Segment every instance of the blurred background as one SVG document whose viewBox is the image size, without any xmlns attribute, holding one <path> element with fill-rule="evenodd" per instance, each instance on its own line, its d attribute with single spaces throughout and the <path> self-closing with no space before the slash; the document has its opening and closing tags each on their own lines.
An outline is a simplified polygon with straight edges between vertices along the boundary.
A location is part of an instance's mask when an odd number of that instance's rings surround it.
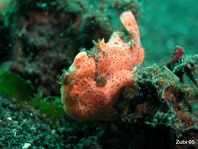
<svg viewBox="0 0 198 149">
<path fill-rule="evenodd" d="M 145 48 L 146 54 L 145 64 L 159 63 L 162 64 L 169 60 L 175 46 L 177 45 L 182 46 L 185 50 L 187 55 L 196 54 L 198 53 L 198 1 L 194 0 L 182 1 L 184 0 L 160 0 L 162 1 L 154 0 L 142 0 L 141 14 L 139 20 L 141 27 L 142 43 Z"/>
</svg>

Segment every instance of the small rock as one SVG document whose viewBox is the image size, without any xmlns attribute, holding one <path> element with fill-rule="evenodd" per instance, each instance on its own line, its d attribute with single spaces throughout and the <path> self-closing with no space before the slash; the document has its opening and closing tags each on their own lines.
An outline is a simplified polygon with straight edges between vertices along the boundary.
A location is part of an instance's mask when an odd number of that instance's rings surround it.
<svg viewBox="0 0 198 149">
<path fill-rule="evenodd" d="M 22 148 L 22 149 L 26 149 L 30 147 L 32 145 L 29 143 L 25 143 Z"/>
</svg>

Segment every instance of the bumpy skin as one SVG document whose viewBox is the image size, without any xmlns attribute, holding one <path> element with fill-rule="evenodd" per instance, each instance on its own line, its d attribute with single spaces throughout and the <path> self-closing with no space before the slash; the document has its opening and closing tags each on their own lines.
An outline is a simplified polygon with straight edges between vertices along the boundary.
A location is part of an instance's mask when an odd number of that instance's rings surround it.
<svg viewBox="0 0 198 149">
<path fill-rule="evenodd" d="M 144 50 L 141 46 L 139 29 L 135 19 L 132 13 L 129 11 L 123 13 L 120 17 L 121 22 L 122 22 L 126 29 L 131 35 L 130 40 L 128 43 L 123 42 L 121 34 L 118 32 L 114 32 L 110 39 L 108 43 L 105 43 L 103 39 L 95 48 L 98 52 L 96 54 L 90 57 L 87 52 L 80 52 L 76 57 L 73 63 L 63 76 L 63 84 L 61 89 L 62 99 L 64 106 L 65 111 L 73 118 L 79 120 L 111 120 L 116 118 L 117 114 L 112 107 L 116 100 L 118 95 L 121 88 L 125 86 L 131 86 L 133 83 L 133 75 L 132 71 L 135 66 L 143 61 L 144 57 Z"/>
</svg>

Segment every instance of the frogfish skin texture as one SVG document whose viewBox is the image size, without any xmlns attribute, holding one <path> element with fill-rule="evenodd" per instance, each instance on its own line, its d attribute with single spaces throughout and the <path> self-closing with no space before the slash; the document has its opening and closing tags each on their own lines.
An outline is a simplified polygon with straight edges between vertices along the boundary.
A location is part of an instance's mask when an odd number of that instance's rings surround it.
<svg viewBox="0 0 198 149">
<path fill-rule="evenodd" d="M 114 32 L 109 40 L 106 44 L 103 38 L 94 48 L 95 53 L 90 56 L 87 52 L 80 52 L 75 58 L 73 63 L 70 67 L 68 71 L 63 74 L 63 78 L 61 90 L 62 98 L 62 102 L 64 105 L 64 109 L 68 115 L 75 119 L 80 120 L 109 120 L 116 119 L 118 113 L 116 111 L 113 106 L 117 98 L 122 87 L 129 86 L 133 85 L 133 69 L 139 64 L 143 62 L 144 58 L 144 50 L 141 45 L 140 40 L 140 34 L 138 25 L 136 21 L 132 12 L 128 11 L 121 14 L 120 19 L 130 36 L 129 42 L 124 42 L 123 39 L 122 34 L 118 32 Z"/>
</svg>

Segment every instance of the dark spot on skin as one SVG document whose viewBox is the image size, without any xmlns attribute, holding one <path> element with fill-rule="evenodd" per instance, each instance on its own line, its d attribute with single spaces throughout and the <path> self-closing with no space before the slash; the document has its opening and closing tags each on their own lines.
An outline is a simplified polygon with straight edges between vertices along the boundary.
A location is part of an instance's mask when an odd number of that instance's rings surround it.
<svg viewBox="0 0 198 149">
<path fill-rule="evenodd" d="M 102 76 L 100 77 L 95 78 L 96 84 L 97 86 L 102 87 L 106 85 L 107 81 L 105 77 Z"/>
</svg>

